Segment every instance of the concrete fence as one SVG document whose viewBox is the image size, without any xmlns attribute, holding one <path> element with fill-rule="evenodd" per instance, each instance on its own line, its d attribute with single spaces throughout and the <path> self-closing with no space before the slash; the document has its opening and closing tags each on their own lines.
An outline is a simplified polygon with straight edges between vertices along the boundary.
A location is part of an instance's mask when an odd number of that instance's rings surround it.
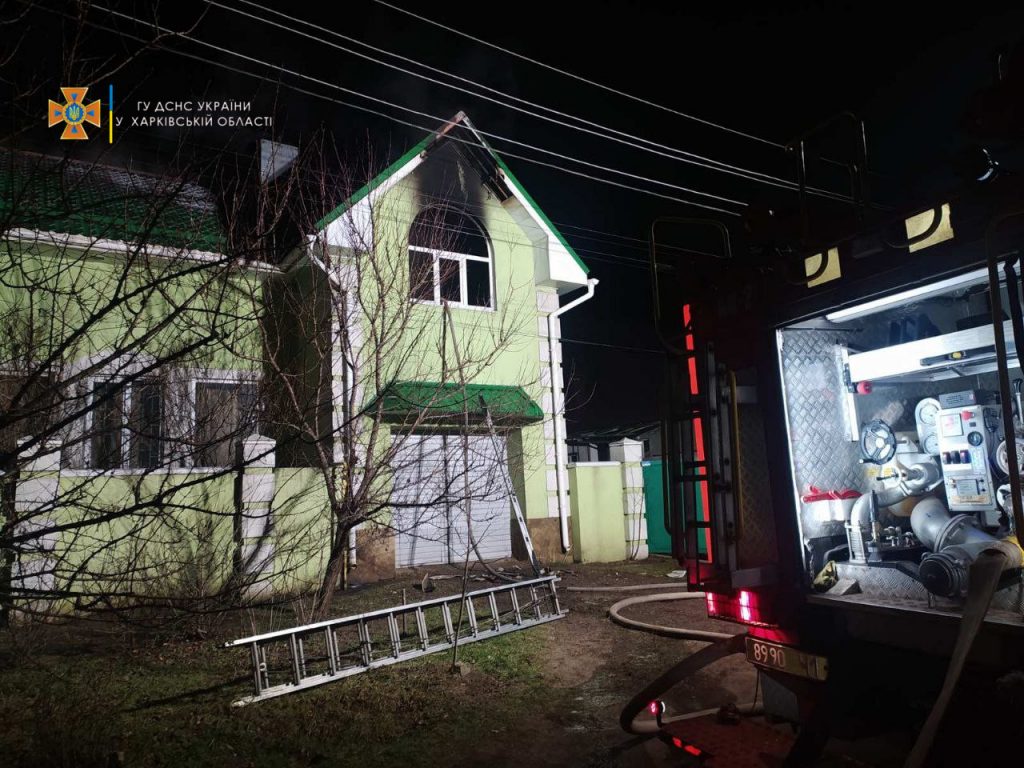
<svg viewBox="0 0 1024 768">
<path fill-rule="evenodd" d="M 569 465 L 569 481 L 574 560 L 578 562 L 613 562 L 628 559 L 646 559 L 648 553 L 644 490 L 642 471 L 642 444 L 636 440 L 625 439 L 610 445 L 611 462 L 581 462 Z"/>
</svg>

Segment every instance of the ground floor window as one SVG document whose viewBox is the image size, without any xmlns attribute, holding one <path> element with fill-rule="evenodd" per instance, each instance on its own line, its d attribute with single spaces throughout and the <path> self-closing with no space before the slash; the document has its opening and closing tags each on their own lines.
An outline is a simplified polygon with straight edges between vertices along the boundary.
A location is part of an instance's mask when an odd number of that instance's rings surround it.
<svg viewBox="0 0 1024 768">
<path fill-rule="evenodd" d="M 90 395 L 91 428 L 89 438 L 90 467 L 96 469 L 113 469 L 130 468 L 145 469 L 158 467 L 163 457 L 164 433 L 164 387 L 161 381 L 140 379 L 131 382 L 111 381 L 93 382 Z"/>
</svg>

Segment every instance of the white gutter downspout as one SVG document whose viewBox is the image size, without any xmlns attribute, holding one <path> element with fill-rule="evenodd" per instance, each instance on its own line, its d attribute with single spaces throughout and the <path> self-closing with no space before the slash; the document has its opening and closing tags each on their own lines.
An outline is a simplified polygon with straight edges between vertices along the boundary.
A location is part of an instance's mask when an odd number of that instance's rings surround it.
<svg viewBox="0 0 1024 768">
<path fill-rule="evenodd" d="M 566 463 L 562 448 L 566 437 L 562 433 L 562 421 L 559 417 L 563 409 L 562 384 L 555 347 L 555 320 L 563 314 L 593 297 L 595 288 L 599 281 L 592 278 L 587 281 L 587 290 L 585 294 L 551 312 L 547 318 L 549 357 L 549 364 L 551 376 L 552 410 L 555 452 L 557 502 L 560 525 L 561 546 L 564 553 L 569 553 L 572 547 L 569 529 L 569 510 L 568 493 L 563 477 L 566 470 Z"/>
</svg>

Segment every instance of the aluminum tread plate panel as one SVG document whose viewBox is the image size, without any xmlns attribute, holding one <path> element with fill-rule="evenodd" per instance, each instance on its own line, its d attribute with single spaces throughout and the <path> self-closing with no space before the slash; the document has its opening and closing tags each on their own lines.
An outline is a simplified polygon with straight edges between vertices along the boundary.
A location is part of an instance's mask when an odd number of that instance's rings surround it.
<svg viewBox="0 0 1024 768">
<path fill-rule="evenodd" d="M 836 345 L 848 341 L 851 334 L 788 330 L 781 334 L 783 383 L 789 422 L 794 480 L 801 496 L 812 485 L 824 490 L 849 488 L 863 490 L 863 482 L 858 445 L 850 440 L 843 401 L 844 390 Z M 801 521 L 804 537 L 844 534 L 841 522 L 816 523 L 809 515 L 801 515 Z"/>
<path fill-rule="evenodd" d="M 767 459 L 763 419 L 758 405 L 740 405 L 738 424 L 740 453 L 738 468 L 742 501 L 741 506 L 741 527 L 737 550 L 739 568 L 744 569 L 754 568 L 776 563 L 778 558 L 776 530 L 773 507 L 771 503 L 771 485 Z"/>
</svg>

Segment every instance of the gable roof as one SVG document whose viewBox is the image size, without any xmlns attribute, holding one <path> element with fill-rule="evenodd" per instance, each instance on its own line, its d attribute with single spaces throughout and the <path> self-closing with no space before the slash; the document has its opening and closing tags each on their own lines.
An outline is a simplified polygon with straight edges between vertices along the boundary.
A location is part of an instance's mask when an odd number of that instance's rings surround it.
<svg viewBox="0 0 1024 768">
<path fill-rule="evenodd" d="M 375 191 L 396 183 L 417 167 L 435 148 L 447 140 L 454 141 L 469 150 L 470 159 L 475 163 L 485 184 L 493 189 L 502 200 L 515 196 L 531 213 L 542 229 L 561 244 L 586 276 L 589 272 L 588 267 L 530 195 L 501 158 L 474 127 L 464 112 L 460 112 L 436 132 L 425 137 L 314 225 L 319 230 L 323 230 Z"/>
<path fill-rule="evenodd" d="M 200 251 L 222 251 L 226 246 L 226 238 L 213 197 L 207 189 L 191 182 L 124 169 L 30 153 L 0 150 L 0 223 L 7 229 L 21 228 L 102 239 Z"/>
</svg>

